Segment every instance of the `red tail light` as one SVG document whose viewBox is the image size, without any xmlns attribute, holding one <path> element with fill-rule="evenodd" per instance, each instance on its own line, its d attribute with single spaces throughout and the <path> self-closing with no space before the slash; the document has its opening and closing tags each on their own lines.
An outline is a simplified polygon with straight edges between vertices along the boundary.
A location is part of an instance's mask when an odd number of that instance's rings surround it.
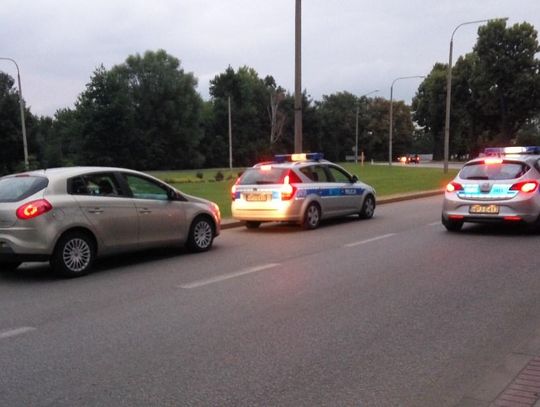
<svg viewBox="0 0 540 407">
<path fill-rule="evenodd" d="M 523 181 L 515 184 L 509 189 L 511 190 L 515 190 L 526 193 L 531 193 L 537 190 L 539 185 L 538 181 L 532 180 L 526 180 L 528 181 Z"/>
<path fill-rule="evenodd" d="M 290 176 L 286 175 L 284 179 L 283 184 L 281 191 L 281 199 L 284 200 L 289 200 L 293 198 L 296 192 L 297 188 L 294 186 L 290 184 Z"/>
<path fill-rule="evenodd" d="M 19 219 L 26 220 L 34 218 L 48 212 L 53 209 L 51 204 L 45 199 L 41 199 L 39 200 L 33 201 L 25 204 L 18 208 L 16 212 L 16 215 Z"/>
<path fill-rule="evenodd" d="M 231 191 L 231 197 L 233 201 L 236 199 L 236 187 L 240 180 L 238 177 L 234 185 L 232 186 Z"/>
<path fill-rule="evenodd" d="M 458 191 L 463 190 L 463 186 L 460 184 L 456 182 L 452 181 L 447 185 L 446 190 L 448 192 L 454 192 Z"/>
</svg>

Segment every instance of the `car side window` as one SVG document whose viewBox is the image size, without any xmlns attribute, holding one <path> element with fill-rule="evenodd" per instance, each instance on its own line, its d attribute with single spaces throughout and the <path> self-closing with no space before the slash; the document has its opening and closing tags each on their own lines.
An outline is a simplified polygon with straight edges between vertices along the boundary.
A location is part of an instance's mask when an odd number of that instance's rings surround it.
<svg viewBox="0 0 540 407">
<path fill-rule="evenodd" d="M 141 199 L 164 200 L 169 200 L 169 195 L 167 189 L 152 180 L 138 176 L 129 174 L 123 174 L 124 177 L 131 191 L 134 198 Z"/>
<path fill-rule="evenodd" d="M 113 173 L 98 173 L 96 174 L 88 174 L 73 178 L 69 180 L 69 188 L 70 194 L 79 195 L 104 196 L 111 197 L 118 196 L 122 196 L 120 187 Z"/>
<path fill-rule="evenodd" d="M 352 181 L 350 176 L 345 172 L 337 167 L 329 166 L 328 169 L 330 173 L 332 180 L 331 182 L 344 183 L 351 183 Z"/>
<path fill-rule="evenodd" d="M 300 169 L 301 172 L 310 179 L 314 182 L 328 182 L 328 178 L 327 174 L 325 170 L 322 166 L 318 165 L 314 165 L 310 166 L 307 166 Z"/>
</svg>

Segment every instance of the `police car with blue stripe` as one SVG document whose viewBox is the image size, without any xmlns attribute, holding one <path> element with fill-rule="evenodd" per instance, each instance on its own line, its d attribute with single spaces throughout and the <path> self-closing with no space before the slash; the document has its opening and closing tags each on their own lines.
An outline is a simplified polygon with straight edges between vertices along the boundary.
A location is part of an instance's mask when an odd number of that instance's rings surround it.
<svg viewBox="0 0 540 407">
<path fill-rule="evenodd" d="M 263 222 L 281 221 L 299 223 L 304 229 L 315 229 L 322 219 L 357 214 L 361 218 L 367 219 L 373 216 L 376 204 L 376 196 L 374 188 L 360 181 L 341 167 L 324 159 L 321 153 L 276 155 L 274 161 L 260 163 L 246 170 L 232 188 L 232 217 L 246 222 L 247 228 L 256 228 Z"/>
<path fill-rule="evenodd" d="M 442 217 L 442 223 L 450 231 L 459 231 L 465 222 L 484 223 L 515 223 L 538 224 L 540 220 L 540 195 L 539 191 L 540 173 L 540 146 L 523 147 L 513 146 L 512 147 L 486 148 L 481 156 L 466 163 L 454 180 L 447 185 L 443 206 Z"/>
</svg>

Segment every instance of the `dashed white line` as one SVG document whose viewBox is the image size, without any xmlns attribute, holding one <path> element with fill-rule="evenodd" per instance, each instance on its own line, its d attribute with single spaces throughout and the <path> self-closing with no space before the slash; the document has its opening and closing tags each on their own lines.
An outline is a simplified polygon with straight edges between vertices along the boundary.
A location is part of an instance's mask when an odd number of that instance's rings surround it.
<svg viewBox="0 0 540 407">
<path fill-rule="evenodd" d="M 0 331 L 0 340 L 19 335 L 35 330 L 37 328 L 29 327 L 21 327 L 17 328 L 3 331 Z"/>
<path fill-rule="evenodd" d="M 353 247 L 376 241 L 394 236 L 397 233 L 389 233 L 391 234 L 387 234 L 368 239 L 356 242 L 349 243 L 344 245 L 346 247 Z"/>
<path fill-rule="evenodd" d="M 435 226 L 442 225 L 441 221 L 436 221 L 438 222 L 433 222 L 426 225 L 428 226 Z"/>
<path fill-rule="evenodd" d="M 223 275 L 203 280 L 196 281 L 191 283 L 180 285 L 178 287 L 186 289 L 191 289 L 219 282 L 230 279 L 249 274 L 254 273 L 272 268 L 279 266 L 279 263 L 269 263 L 271 264 L 266 264 L 252 267 L 241 271 Z"/>
</svg>

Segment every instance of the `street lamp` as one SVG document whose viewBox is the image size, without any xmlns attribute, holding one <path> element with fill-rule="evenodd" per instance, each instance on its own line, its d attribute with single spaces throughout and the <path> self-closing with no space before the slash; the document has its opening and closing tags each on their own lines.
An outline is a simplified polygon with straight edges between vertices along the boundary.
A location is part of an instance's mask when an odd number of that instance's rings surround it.
<svg viewBox="0 0 540 407">
<path fill-rule="evenodd" d="M 484 19 L 482 20 L 478 20 L 466 22 L 462 23 L 455 27 L 452 33 L 450 42 L 449 51 L 449 59 L 447 77 L 446 102 L 445 121 L 444 144 L 444 157 L 443 172 L 448 173 L 449 149 L 450 118 L 451 100 L 451 93 L 452 71 L 452 63 L 453 43 L 453 39 L 454 35 L 459 28 L 465 25 L 476 24 L 492 21 L 495 19 Z M 504 21 L 509 19 L 507 17 L 500 19 Z"/>
<path fill-rule="evenodd" d="M 19 99 L 21 122 L 23 140 L 24 156 L 24 161 L 25 169 L 27 170 L 29 169 L 28 156 L 27 140 L 26 133 L 25 119 L 24 110 L 24 104 L 22 95 L 22 91 L 19 68 L 15 60 L 5 57 L 0 57 L 0 60 L 10 61 L 16 66 L 18 83 Z"/>
<path fill-rule="evenodd" d="M 393 165 L 392 164 L 392 148 L 393 126 L 393 87 L 396 81 L 404 79 L 425 78 L 425 76 L 408 76 L 406 77 L 399 77 L 397 78 L 392 82 L 390 96 L 390 101 L 389 134 L 389 166 Z"/>
<path fill-rule="evenodd" d="M 379 90 L 374 90 L 372 91 L 367 93 L 359 97 L 357 102 L 356 117 L 355 138 L 355 164 L 359 163 L 358 162 L 358 139 L 359 119 L 359 105 L 360 99 L 369 95 L 379 92 Z"/>
</svg>

